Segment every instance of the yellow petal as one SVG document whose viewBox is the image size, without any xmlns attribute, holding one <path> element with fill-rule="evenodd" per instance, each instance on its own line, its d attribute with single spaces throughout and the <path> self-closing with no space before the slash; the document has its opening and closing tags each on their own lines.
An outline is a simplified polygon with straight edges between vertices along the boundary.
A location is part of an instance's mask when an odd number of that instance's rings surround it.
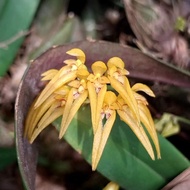
<svg viewBox="0 0 190 190">
<path fill-rule="evenodd" d="M 83 51 L 81 49 L 77 48 L 74 48 L 66 52 L 68 54 L 72 56 L 76 56 L 81 62 L 83 65 L 85 61 L 85 55 Z"/>
<path fill-rule="evenodd" d="M 87 78 L 89 75 L 89 73 L 87 69 L 83 68 L 80 68 L 80 66 L 76 74 L 79 79 L 87 79 Z"/>
<path fill-rule="evenodd" d="M 42 120 L 46 120 L 49 116 L 54 110 L 57 106 L 56 104 L 56 107 L 53 103 L 52 106 L 47 110 L 48 111 L 42 114 L 44 114 L 42 118 L 39 117 L 38 120 L 35 120 L 35 118 L 33 118 L 34 119 L 32 120 L 31 121 L 31 126 L 29 131 L 28 134 L 29 140 L 33 134 L 33 132 L 35 129 L 39 120 L 41 121 Z M 37 113 L 37 114 L 34 115 L 34 117 L 37 117 L 38 111 L 39 113 L 40 111 L 40 109 L 38 109 L 36 113 Z M 33 121 L 34 120 L 35 121 L 35 125 L 32 123 Z"/>
<path fill-rule="evenodd" d="M 114 66 L 119 68 L 122 69 L 124 68 L 125 64 L 121 58 L 117 57 L 113 57 L 109 59 L 107 63 L 108 67 L 110 68 Z"/>
<path fill-rule="evenodd" d="M 62 138 L 64 135 L 67 129 L 73 118 L 81 106 L 85 101 L 88 95 L 88 93 L 89 92 L 85 91 L 81 94 L 80 94 L 78 98 L 74 101 L 72 106 L 70 110 L 70 112 L 64 124 L 64 126 L 62 126 L 61 132 L 59 136 L 59 138 Z M 64 115 L 63 116 L 64 118 Z"/>
<path fill-rule="evenodd" d="M 144 104 L 144 105 L 148 105 L 148 103 L 145 97 L 139 94 L 134 91 L 133 93 L 135 98 L 137 102 L 140 102 Z"/>
<path fill-rule="evenodd" d="M 31 121 L 33 117 L 34 113 L 35 115 L 36 110 L 34 109 L 34 105 L 38 97 L 34 100 L 34 101 L 30 107 L 30 108 L 27 115 L 25 123 L 24 136 L 27 137 L 28 135 L 29 138 L 28 134 L 31 127 L 31 123 L 32 125 Z"/>
<path fill-rule="evenodd" d="M 28 135 L 30 138 L 32 134 L 34 129 L 41 118 L 50 107 L 52 105 L 57 101 L 54 99 L 55 95 L 54 94 L 52 95 L 46 99 L 46 101 L 39 107 L 34 110 L 33 115 L 30 120 L 29 123 L 30 121 L 30 129 L 28 131 Z"/>
<path fill-rule="evenodd" d="M 92 155 L 92 170 L 94 170 L 96 169 L 101 157 L 107 141 L 109 136 L 115 120 L 116 116 L 116 111 L 113 111 L 103 127 L 102 127 L 101 123 L 99 126 L 94 136 L 93 146 Z"/>
<path fill-rule="evenodd" d="M 98 79 L 99 83 L 104 84 L 109 84 L 110 82 L 108 78 L 104 76 L 103 76 Z"/>
<path fill-rule="evenodd" d="M 96 116 L 96 112 L 97 100 L 97 96 L 94 86 L 94 84 L 89 81 L 88 83 L 87 81 L 87 86 L 88 90 L 90 103 L 91 113 L 91 117 L 93 129 L 93 133 L 95 132 L 95 128 L 96 124 L 95 125 Z"/>
<path fill-rule="evenodd" d="M 96 163 L 96 162 L 98 151 L 101 141 L 103 131 L 103 127 L 101 122 L 99 123 L 100 125 L 100 127 L 98 127 L 95 134 L 94 135 L 93 143 L 92 152 L 92 170 L 94 171 L 97 167 L 98 163 Z"/>
<path fill-rule="evenodd" d="M 119 185 L 117 183 L 113 182 L 110 182 L 106 185 L 107 186 L 102 189 L 104 190 L 119 190 Z"/>
<path fill-rule="evenodd" d="M 41 105 L 49 96 L 59 88 L 64 85 L 64 84 L 73 80 L 76 78 L 76 71 L 72 71 L 72 72 L 66 74 L 59 78 L 60 77 L 56 75 L 52 80 L 53 81 L 50 81 L 41 93 L 38 99 L 35 104 L 35 107 L 37 107 Z"/>
<path fill-rule="evenodd" d="M 139 104 L 140 118 L 141 120 L 151 137 L 155 146 L 157 153 L 157 158 L 161 158 L 160 152 L 160 148 L 158 138 L 156 131 L 155 126 L 150 113 L 148 109 L 145 105 L 141 104 L 140 106 Z"/>
<path fill-rule="evenodd" d="M 68 65 L 76 64 L 76 60 L 74 59 L 66 59 L 68 60 L 64 60 L 63 62 Z"/>
<path fill-rule="evenodd" d="M 99 122 L 101 118 L 101 108 L 102 110 L 105 95 L 107 92 L 106 93 L 107 89 L 107 85 L 104 85 L 98 93 L 97 96 L 97 101 L 95 115 L 95 125 L 94 127 L 95 133 L 99 124 Z"/>
<path fill-rule="evenodd" d="M 92 67 L 92 70 L 94 74 L 94 75 L 98 75 L 101 76 L 106 72 L 107 68 L 106 64 L 104 62 L 100 61 L 97 61 L 93 63 L 91 69 Z"/>
<path fill-rule="evenodd" d="M 53 73 L 57 73 L 59 71 L 56 69 L 52 69 L 48 70 L 40 75 L 44 77 L 46 77 L 44 76 L 51 75 Z"/>
<path fill-rule="evenodd" d="M 68 65 L 64 66 L 59 70 L 58 69 L 58 73 L 56 75 L 50 82 L 53 83 L 58 79 L 62 77 L 64 75 L 70 72 L 71 72 L 71 66 L 66 66 Z"/>
<path fill-rule="evenodd" d="M 111 106 L 115 101 L 116 103 L 117 98 L 114 92 L 110 91 L 107 91 L 104 98 L 104 103 L 109 106 Z"/>
<path fill-rule="evenodd" d="M 95 78 L 96 77 L 92 74 L 89 74 L 89 76 L 87 78 L 88 81 L 93 82 L 94 82 Z"/>
<path fill-rule="evenodd" d="M 107 74 L 111 76 L 112 78 L 113 76 L 118 70 L 116 66 L 112 66 L 111 68 L 110 66 L 107 72 Z"/>
<path fill-rule="evenodd" d="M 53 112 L 48 116 L 46 120 L 45 120 L 41 123 L 38 124 L 37 129 L 36 127 L 30 139 L 30 143 L 34 143 L 33 142 L 36 138 L 41 132 L 43 129 L 44 129 L 55 120 L 63 114 L 64 107 L 60 107 L 56 109 L 55 108 L 54 112 Z"/>
<path fill-rule="evenodd" d="M 137 120 L 140 125 L 140 119 L 137 103 L 134 97 L 133 93 L 131 89 L 127 78 L 124 79 L 126 79 L 125 82 L 125 86 L 124 86 L 118 81 L 116 79 L 109 76 L 108 77 L 109 79 L 112 87 L 115 89 L 124 100 L 127 105 L 128 105 L 131 110 L 133 114 L 135 119 L 137 119 Z"/>
<path fill-rule="evenodd" d="M 58 72 L 58 70 L 54 69 L 50 69 L 52 70 L 49 70 L 42 74 L 43 75 L 40 75 L 44 77 L 40 80 L 42 81 L 51 80 Z"/>
<path fill-rule="evenodd" d="M 117 112 L 119 115 L 121 119 L 122 120 L 128 125 L 137 137 L 147 151 L 150 156 L 153 160 L 155 159 L 153 150 L 149 140 L 142 126 L 139 127 L 138 124 L 133 117 L 130 112 L 130 110 L 125 110 L 125 112 L 120 110 L 117 110 Z"/>
<path fill-rule="evenodd" d="M 66 85 L 63 86 L 54 92 L 55 95 L 62 95 L 60 96 L 65 97 L 68 93 L 70 89 L 70 87 Z"/>
<path fill-rule="evenodd" d="M 74 100 L 73 93 L 74 93 L 74 89 L 71 89 L 68 95 L 66 102 L 65 107 L 62 118 L 61 126 L 59 134 L 59 139 L 61 139 L 65 130 L 64 127 L 65 129 L 65 125 L 68 117 L 70 113 L 71 108 Z"/>
<path fill-rule="evenodd" d="M 42 78 L 41 77 L 41 81 L 45 81 L 52 80 L 52 78 L 56 75 L 53 73 L 50 75 L 48 75 Z"/>
<path fill-rule="evenodd" d="M 67 83 L 68 86 L 71 87 L 78 88 L 80 85 L 80 81 L 78 80 L 74 80 L 72 81 Z"/>
<path fill-rule="evenodd" d="M 134 96 L 134 94 L 129 83 L 129 81 L 127 77 L 125 77 L 124 84 L 124 86 L 131 102 L 133 106 L 134 111 L 136 112 L 136 116 L 138 120 L 139 121 L 140 121 L 139 112 L 137 102 Z M 122 94 L 121 95 L 122 97 Z"/>
<path fill-rule="evenodd" d="M 125 75 L 129 75 L 129 71 L 125 69 L 118 69 L 119 74 L 124 76 Z"/>
<path fill-rule="evenodd" d="M 132 86 L 132 90 L 136 92 L 138 91 L 142 91 L 149 95 L 150 96 L 155 97 L 155 95 L 151 89 L 146 85 L 141 83 L 136 83 L 136 84 Z"/>
<path fill-rule="evenodd" d="M 48 121 L 49 116 L 59 107 L 60 107 L 60 102 L 56 102 L 52 104 L 50 108 L 46 111 L 40 120 L 38 124 L 40 127 L 41 125 L 41 124 L 45 122 L 47 119 Z"/>
</svg>

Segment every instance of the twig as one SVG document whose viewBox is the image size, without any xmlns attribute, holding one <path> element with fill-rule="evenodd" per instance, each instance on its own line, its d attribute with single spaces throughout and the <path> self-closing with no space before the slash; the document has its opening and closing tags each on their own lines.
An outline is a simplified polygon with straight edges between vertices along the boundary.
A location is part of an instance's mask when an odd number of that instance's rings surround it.
<svg viewBox="0 0 190 190">
<path fill-rule="evenodd" d="M 20 31 L 20 32 L 16 34 L 16 35 L 5 41 L 0 43 L 0 48 L 5 49 L 9 47 L 7 46 L 14 42 L 18 39 L 29 34 L 31 32 L 29 31 Z"/>
</svg>

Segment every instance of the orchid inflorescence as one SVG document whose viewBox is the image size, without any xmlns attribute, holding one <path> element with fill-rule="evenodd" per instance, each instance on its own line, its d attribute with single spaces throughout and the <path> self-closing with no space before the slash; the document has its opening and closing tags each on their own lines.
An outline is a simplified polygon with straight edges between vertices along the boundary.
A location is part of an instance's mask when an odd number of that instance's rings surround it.
<svg viewBox="0 0 190 190">
<path fill-rule="evenodd" d="M 130 73 L 124 68 L 125 64 L 119 57 L 113 57 L 107 61 L 107 65 L 101 61 L 94 62 L 91 67 L 92 73 L 90 73 L 85 65 L 85 54 L 81 49 L 75 48 L 65 52 L 70 55 L 76 57 L 76 59 L 69 59 L 64 61 L 65 65 L 59 70 L 55 69 L 51 69 L 42 74 L 42 81 L 49 81 L 38 97 L 34 101 L 29 111 L 26 121 L 25 134 L 28 138 L 31 144 L 44 128 L 45 128 L 56 119 L 62 115 L 62 119 L 59 134 L 60 139 L 63 137 L 71 121 L 81 106 L 86 103 L 90 103 L 93 134 L 94 136 L 92 152 L 92 169 L 95 170 L 98 164 L 109 136 L 116 117 L 116 113 L 119 115 L 120 119 L 126 123 L 132 130 L 145 148 L 152 159 L 154 160 L 155 158 L 153 149 L 145 130 L 148 132 L 155 146 L 157 154 L 157 158 L 160 158 L 160 151 L 159 144 L 153 120 L 147 107 L 148 103 L 145 97 L 138 93 L 138 91 L 142 91 L 150 96 L 154 97 L 155 96 L 148 86 L 141 83 L 137 83 L 131 87 L 127 77 L 125 76 Z M 108 90 L 108 85 L 112 87 L 114 91 Z"/>
</svg>

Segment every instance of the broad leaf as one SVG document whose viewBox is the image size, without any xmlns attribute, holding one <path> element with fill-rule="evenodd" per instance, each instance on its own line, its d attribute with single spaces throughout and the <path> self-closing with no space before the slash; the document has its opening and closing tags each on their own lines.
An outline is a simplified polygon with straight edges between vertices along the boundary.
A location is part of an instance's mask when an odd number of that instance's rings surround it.
<svg viewBox="0 0 190 190">
<path fill-rule="evenodd" d="M 117 182 L 121 186 L 126 189 L 134 190 L 139 189 L 153 190 L 159 189 L 168 183 L 170 179 L 171 179 L 185 169 L 190 166 L 190 162 L 171 144 L 167 140 L 160 136 L 159 137 L 160 146 L 161 150 L 161 159 L 153 162 L 141 144 L 133 133 L 127 125 L 118 118 L 117 119 L 114 125 L 98 167 L 98 171 L 111 180 Z M 76 150 L 81 153 L 87 161 L 91 163 L 91 157 L 93 137 L 90 116 L 90 110 L 88 106 L 84 106 L 78 113 L 68 129 L 65 138 L 70 145 Z M 54 122 L 59 130 L 60 124 L 60 120 L 56 120 L 58 121 Z M 85 116 L 89 115 L 89 117 Z"/>
</svg>

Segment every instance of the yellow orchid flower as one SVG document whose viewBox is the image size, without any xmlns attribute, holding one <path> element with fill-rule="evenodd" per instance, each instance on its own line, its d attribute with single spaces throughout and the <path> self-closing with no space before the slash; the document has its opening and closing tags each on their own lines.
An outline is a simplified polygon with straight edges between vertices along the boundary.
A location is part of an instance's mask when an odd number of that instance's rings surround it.
<svg viewBox="0 0 190 190">
<path fill-rule="evenodd" d="M 152 159 L 156 159 L 154 157 L 154 153 L 151 145 L 149 141 L 148 137 L 145 132 L 142 125 L 139 126 L 138 122 L 137 122 L 128 106 L 125 102 L 122 97 L 119 96 L 117 101 L 120 108 L 120 109 L 117 110 L 118 115 L 119 115 L 121 120 L 125 122 L 131 129 L 135 134 L 147 151 Z"/>
<path fill-rule="evenodd" d="M 134 96 L 133 92 L 131 88 L 128 80 L 126 76 L 124 76 L 130 73 L 128 71 L 124 69 L 124 63 L 121 59 L 117 57 L 112 57 L 114 58 L 109 59 L 107 64 L 108 66 L 108 73 L 107 71 L 108 78 L 110 81 L 111 86 L 121 95 L 124 100 L 131 110 L 135 118 L 137 119 L 138 123 L 139 125 L 140 123 L 140 118 L 138 109 L 137 102 Z"/>
<path fill-rule="evenodd" d="M 31 109 L 28 115 L 26 122 L 25 136 L 27 135 L 29 139 L 29 140 L 31 144 L 41 131 L 56 119 L 60 116 L 62 115 L 64 106 L 67 98 L 67 95 L 69 91 L 69 87 L 65 86 L 56 91 L 44 101 L 42 105 L 36 108 L 33 106 L 31 106 Z M 34 105 L 36 101 L 35 99 L 34 103 Z"/>
<path fill-rule="evenodd" d="M 73 118 L 81 106 L 86 103 L 90 103 L 93 134 L 94 135 L 92 153 L 92 170 L 95 170 L 99 162 L 108 139 L 116 117 L 117 113 L 121 120 L 125 122 L 132 130 L 147 151 L 151 158 L 155 160 L 154 151 L 147 135 L 148 132 L 154 144 L 157 154 L 157 158 L 160 158 L 160 149 L 157 135 L 152 117 L 148 108 L 148 103 L 145 97 L 137 92 L 142 91 L 151 97 L 156 97 L 149 87 L 141 83 L 137 83 L 131 87 L 127 75 L 130 73 L 124 68 L 125 64 L 119 57 L 114 57 L 108 60 L 107 65 L 101 61 L 94 62 L 91 67 L 92 73 L 90 73 L 85 65 L 85 55 L 83 51 L 77 48 L 75 48 L 65 53 L 76 57 L 76 59 L 68 59 L 64 61 L 65 65 L 60 70 L 52 69 L 42 73 L 42 81 L 47 81 L 45 87 L 32 104 L 26 119 L 24 135 L 28 138 L 31 144 L 45 127 L 62 115 L 61 127 L 59 133 L 59 138 L 63 137 Z M 108 91 L 109 86 L 113 87 L 113 91 Z"/>
<path fill-rule="evenodd" d="M 64 67 L 63 67 L 57 72 L 44 89 L 41 93 L 39 97 L 34 106 L 37 107 L 41 105 L 52 93 L 60 87 L 67 83 L 76 78 L 76 74 L 77 70 L 85 61 L 85 55 L 83 51 L 79 49 L 75 48 L 67 52 L 66 53 L 70 55 L 78 57 L 77 58 L 77 60 L 73 60 L 68 62 L 66 61 L 64 62 L 68 65 Z"/>
<path fill-rule="evenodd" d="M 98 125 L 99 117 L 100 117 L 99 114 L 101 111 L 102 106 L 105 94 L 107 90 L 107 83 L 109 83 L 109 79 L 108 81 L 107 77 L 103 76 L 104 74 L 107 70 L 107 67 L 104 62 L 98 61 L 94 63 L 93 62 L 91 69 L 92 67 L 93 74 L 90 74 L 87 79 L 88 81 L 87 86 L 89 94 L 89 97 L 91 109 L 92 122 L 93 130 L 94 134 L 96 130 Z"/>
<path fill-rule="evenodd" d="M 73 80 L 77 77 L 77 73 L 79 69 L 83 69 L 87 67 L 85 66 L 84 65 L 85 59 L 85 55 L 82 50 L 76 48 L 66 52 L 66 53 L 73 56 L 77 56 L 77 60 L 73 60 L 71 61 L 66 60 L 64 61 L 68 64 L 59 70 L 53 69 L 51 69 L 47 71 L 42 74 L 42 80 L 50 80 L 50 81 L 41 93 L 40 95 L 35 101 L 29 112 L 26 122 L 25 136 L 28 136 L 30 142 L 32 143 L 33 141 L 43 129 L 47 126 L 57 118 L 63 114 L 65 104 L 65 100 L 66 96 L 68 93 L 68 88 L 69 88 L 66 84 L 64 87 L 64 83 L 70 82 L 73 78 Z M 55 104 L 52 106 L 50 105 Z"/>
<path fill-rule="evenodd" d="M 103 101 L 103 106 L 101 112 L 99 112 L 99 116 L 98 126 L 95 132 L 94 137 L 92 155 L 92 170 L 95 170 L 98 164 L 104 149 L 105 145 L 107 141 L 113 125 L 116 118 L 116 112 L 117 106 L 116 102 L 117 98 L 114 92 L 110 91 L 107 91 L 105 94 Z M 105 118 L 105 123 L 103 122 Z"/>
<path fill-rule="evenodd" d="M 40 120 L 33 132 L 30 139 L 30 143 L 32 143 L 44 128 L 45 128 L 50 124 L 56 119 L 62 115 L 64 108 L 65 107 L 63 107 L 58 104 L 55 104 L 51 106 L 48 110 L 43 116 Z"/>
<path fill-rule="evenodd" d="M 152 117 L 148 108 L 147 107 L 148 103 L 145 98 L 141 95 L 136 92 L 141 91 L 142 91 L 146 93 L 146 94 L 150 96 L 155 97 L 154 93 L 153 92 L 147 85 L 140 83 L 136 83 L 136 84 L 132 86 L 132 89 L 136 95 L 138 95 L 137 101 L 140 115 L 140 119 L 143 124 L 147 130 L 151 137 L 153 141 L 156 148 L 157 154 L 157 158 L 161 158 L 160 151 L 160 149 L 158 139 L 156 132 L 154 123 Z"/>
<path fill-rule="evenodd" d="M 59 138 L 62 138 L 66 131 L 68 127 L 74 116 L 81 106 L 84 103 L 88 96 L 88 94 L 86 80 L 89 74 L 89 72 L 85 69 L 79 69 L 76 74 L 77 76 L 77 80 L 72 81 L 67 85 L 72 87 L 68 95 L 68 96 L 63 113 L 63 114 L 60 131 L 59 136 Z"/>
</svg>

